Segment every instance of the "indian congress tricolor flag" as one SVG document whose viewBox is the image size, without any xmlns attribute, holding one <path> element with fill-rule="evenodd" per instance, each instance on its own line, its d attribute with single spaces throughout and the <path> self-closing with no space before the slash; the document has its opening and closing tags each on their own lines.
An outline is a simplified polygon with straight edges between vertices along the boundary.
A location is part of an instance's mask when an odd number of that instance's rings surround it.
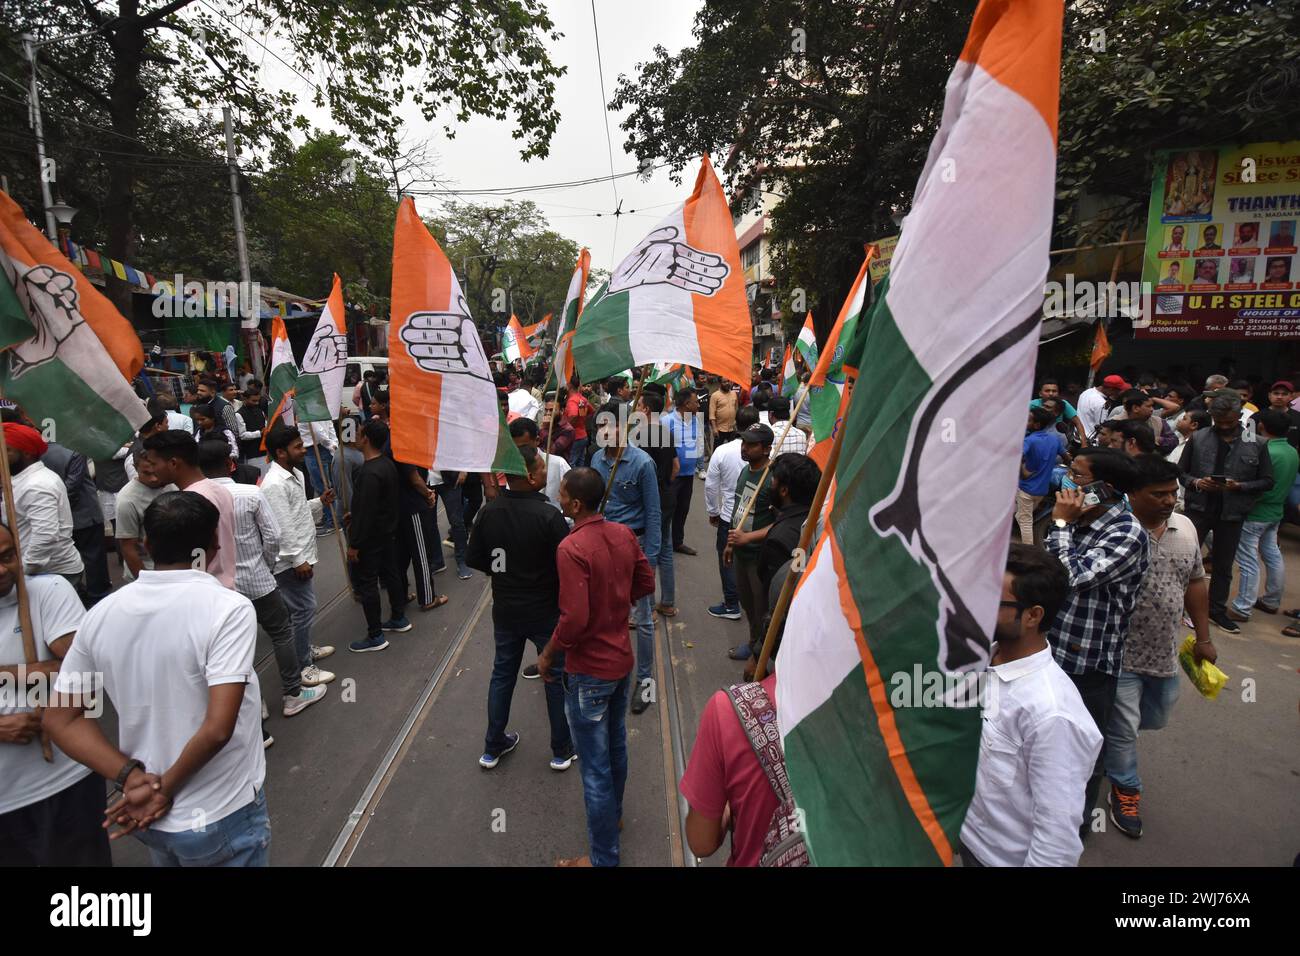
<svg viewBox="0 0 1300 956">
<path fill-rule="evenodd" d="M 530 342 L 516 315 L 512 314 L 503 336 L 503 356 L 507 362 L 520 361 L 526 365 L 531 361 L 536 351 Z"/>
<path fill-rule="evenodd" d="M 794 356 L 796 350 L 810 371 L 816 367 L 818 352 L 811 312 L 808 312 L 803 326 L 793 346 L 787 345 L 783 363 L 783 374 L 781 386 L 782 395 L 793 398 L 799 386 L 799 376 Z"/>
<path fill-rule="evenodd" d="M 927 706 L 917 678 L 969 675 L 985 668 L 1000 594 L 1024 424 L 1024 397 L 1030 389 L 1052 224 L 1062 6 L 1059 0 L 982 0 L 947 90 L 944 114 L 880 297 L 846 346 L 845 361 L 867 380 L 889 381 L 889 389 L 857 389 L 849 404 L 823 528 L 796 593 L 778 660 L 778 715 L 794 797 L 804 814 L 810 850 L 817 865 L 948 864 L 973 790 L 980 738 L 979 706 Z"/>
<path fill-rule="evenodd" d="M 852 341 L 867 305 L 870 284 L 867 280 L 869 266 L 876 254 L 875 246 L 871 246 L 844 304 L 810 376 L 808 397 L 813 433 L 813 443 L 808 453 L 822 468 L 826 467 L 833 441 L 846 409 L 857 369 L 845 366 L 845 343 Z"/>
<path fill-rule="evenodd" d="M 296 423 L 294 398 L 299 376 L 284 322 L 282 317 L 277 316 L 273 319 L 271 333 L 270 368 L 268 375 L 268 404 L 271 410 L 269 422 L 274 423 L 277 418 L 290 427 Z M 265 451 L 265 433 L 261 447 Z"/>
<path fill-rule="evenodd" d="M 690 198 L 661 221 L 615 269 L 609 281 L 599 289 L 588 304 L 573 339 L 573 357 L 584 381 L 605 378 L 627 368 L 658 362 L 678 362 L 737 381 L 749 381 L 752 346 L 752 328 L 732 218 L 720 184 L 706 154 Z"/>
<path fill-rule="evenodd" d="M 412 198 L 404 197 L 399 205 L 394 238 L 389 363 L 393 455 L 396 460 L 432 469 L 477 472 L 493 470 L 523 474 L 523 464 L 517 450 L 503 449 L 506 461 L 496 460 L 503 420 L 498 405 L 497 393 L 481 340 L 449 261 L 418 215 Z"/>
<path fill-rule="evenodd" d="M 331 293 L 307 347 L 295 388 L 295 414 L 300 422 L 335 421 L 339 417 L 348 353 L 345 306 L 341 280 L 335 273 Z"/>
<path fill-rule="evenodd" d="M 571 346 L 574 333 L 583 310 L 585 293 L 590 265 L 590 255 L 585 246 L 581 251 L 570 282 L 556 337 L 556 348 L 553 363 L 553 370 L 561 384 L 571 383 L 575 371 Z"/>
<path fill-rule="evenodd" d="M 5 194 L 0 192 L 0 350 L 0 395 L 18 405 L 41 428 L 48 419 L 55 425 L 51 438 L 93 460 L 111 458 L 150 416 L 130 384 L 143 366 L 142 347 L 130 324 L 98 290 L 24 217 L 21 208 Z"/>
</svg>

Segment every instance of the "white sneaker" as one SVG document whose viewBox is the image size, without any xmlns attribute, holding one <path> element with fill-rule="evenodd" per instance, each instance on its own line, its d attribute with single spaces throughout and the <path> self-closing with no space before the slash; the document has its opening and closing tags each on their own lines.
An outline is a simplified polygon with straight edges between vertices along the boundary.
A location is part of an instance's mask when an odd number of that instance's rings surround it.
<svg viewBox="0 0 1300 956">
<path fill-rule="evenodd" d="M 316 687 L 303 686 L 297 696 L 284 696 L 282 712 L 284 717 L 291 717 L 326 696 L 327 686 L 321 685 Z"/>
<path fill-rule="evenodd" d="M 303 686 L 312 687 L 329 683 L 334 680 L 336 675 L 332 672 L 326 671 L 314 664 L 302 670 L 301 677 L 301 682 Z"/>
<path fill-rule="evenodd" d="M 335 651 L 335 647 L 331 645 L 317 646 L 311 645 L 311 657 L 313 662 L 330 657 Z"/>
<path fill-rule="evenodd" d="M 264 699 L 261 706 L 262 712 L 262 720 L 269 719 L 269 709 Z"/>
</svg>

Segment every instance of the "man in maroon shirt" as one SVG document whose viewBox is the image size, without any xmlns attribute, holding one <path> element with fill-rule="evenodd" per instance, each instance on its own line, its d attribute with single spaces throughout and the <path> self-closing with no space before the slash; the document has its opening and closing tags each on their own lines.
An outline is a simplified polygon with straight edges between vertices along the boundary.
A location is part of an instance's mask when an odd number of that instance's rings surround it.
<svg viewBox="0 0 1300 956">
<path fill-rule="evenodd" d="M 564 866 L 617 866 L 619 861 L 619 831 L 627 772 L 626 719 L 630 675 L 634 661 L 626 623 L 629 604 L 655 591 L 655 576 L 630 528 L 606 520 L 599 512 L 605 486 L 597 470 L 583 467 L 570 470 L 561 483 L 559 495 L 562 514 L 574 521 L 573 531 L 559 545 L 556 558 L 559 580 L 559 619 L 537 662 L 542 679 L 563 681 L 566 711 L 582 777 L 590 846 L 590 855 L 559 862 Z M 557 653 L 564 653 L 564 673 L 558 677 L 550 672 Z"/>
</svg>

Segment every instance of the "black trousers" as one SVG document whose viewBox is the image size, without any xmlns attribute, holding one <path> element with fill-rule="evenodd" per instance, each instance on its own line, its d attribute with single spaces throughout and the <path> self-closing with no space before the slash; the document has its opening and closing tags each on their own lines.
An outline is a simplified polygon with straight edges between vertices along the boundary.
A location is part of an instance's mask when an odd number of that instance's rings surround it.
<svg viewBox="0 0 1300 956">
<path fill-rule="evenodd" d="M 40 801 L 0 815 L 0 866 L 109 867 L 112 863 L 107 831 L 102 828 L 106 798 L 105 780 L 96 773 L 91 773 L 69 787 Z M 24 746 L 38 747 L 39 743 L 34 741 Z"/>
<path fill-rule="evenodd" d="M 103 522 L 97 522 L 87 527 L 74 530 L 73 537 L 74 545 L 81 556 L 85 567 L 85 594 L 83 598 L 87 608 L 92 606 L 111 592 L 112 586 L 109 575 L 105 542 L 105 530 Z"/>
<path fill-rule="evenodd" d="M 379 636 L 382 632 L 382 609 L 379 589 L 381 582 L 389 597 L 393 618 L 400 618 L 404 613 L 406 601 L 406 591 L 397 562 L 397 543 L 391 535 L 377 543 L 358 549 L 358 560 L 355 566 L 354 580 L 366 620 L 368 636 Z"/>
<path fill-rule="evenodd" d="M 1205 512 L 1189 512 L 1185 514 L 1192 522 L 1197 532 L 1199 542 L 1203 545 L 1208 534 L 1213 533 L 1210 555 L 1212 570 L 1209 591 L 1210 616 L 1223 616 L 1226 612 L 1232 581 L 1233 568 L 1243 524 L 1242 520 L 1227 521 Z"/>
<path fill-rule="evenodd" d="M 681 547 L 684 542 L 684 528 L 691 501 L 694 485 L 696 480 L 694 475 L 686 476 L 679 476 L 673 479 L 671 489 L 674 500 L 672 519 L 672 547 L 677 548 Z"/>
<path fill-rule="evenodd" d="M 1085 708 L 1093 719 L 1104 740 L 1116 694 L 1118 677 L 1098 671 L 1091 671 L 1081 674 L 1068 674 L 1078 690 Z M 1084 816 L 1081 825 L 1081 837 L 1085 840 L 1090 831 L 1091 813 L 1096 803 L 1100 782 L 1104 773 L 1104 743 L 1085 788 Z"/>
<path fill-rule="evenodd" d="M 438 530 L 436 509 L 429 509 L 422 512 L 402 516 L 399 520 L 399 549 L 397 561 L 402 581 L 403 593 L 406 594 L 406 575 L 408 567 L 413 571 L 418 604 L 425 607 L 433 602 L 436 594 L 433 582 L 434 571 L 445 566 Z"/>
<path fill-rule="evenodd" d="M 478 473 L 470 473 L 462 486 L 463 513 L 464 525 L 467 533 L 472 530 L 474 519 L 484 500 L 483 479 Z"/>
</svg>

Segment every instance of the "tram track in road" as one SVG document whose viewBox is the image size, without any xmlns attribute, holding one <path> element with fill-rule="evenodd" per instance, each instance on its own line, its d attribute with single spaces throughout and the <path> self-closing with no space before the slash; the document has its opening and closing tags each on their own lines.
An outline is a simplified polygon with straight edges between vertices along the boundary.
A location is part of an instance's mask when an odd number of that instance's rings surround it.
<svg viewBox="0 0 1300 956">
<path fill-rule="evenodd" d="M 491 603 L 490 582 L 485 581 L 476 601 L 474 610 L 461 625 L 366 785 L 321 865 L 325 867 L 347 867 L 378 805 L 436 701 L 444 680 L 463 651 L 480 619 Z"/>
</svg>

